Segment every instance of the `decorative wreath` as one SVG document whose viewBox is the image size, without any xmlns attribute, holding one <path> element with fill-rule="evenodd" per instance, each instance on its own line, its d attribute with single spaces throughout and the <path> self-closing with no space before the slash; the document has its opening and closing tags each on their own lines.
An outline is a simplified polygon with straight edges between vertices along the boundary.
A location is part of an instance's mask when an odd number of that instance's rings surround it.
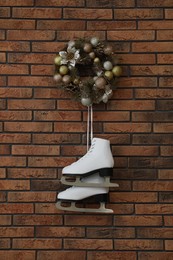
<svg viewBox="0 0 173 260">
<path fill-rule="evenodd" d="M 82 39 L 72 40 L 68 42 L 66 47 L 61 51 L 57 54 L 54 60 L 55 66 L 55 71 L 54 78 L 55 82 L 65 90 L 72 92 L 75 99 L 79 101 L 85 106 L 89 106 L 95 103 L 99 103 L 102 101 L 107 104 L 109 98 L 113 95 L 112 91 L 115 87 L 117 79 L 122 73 L 122 68 L 117 65 L 118 61 L 117 57 L 113 51 L 112 46 L 100 41 L 97 37 L 93 37 L 90 39 Z"/>
</svg>

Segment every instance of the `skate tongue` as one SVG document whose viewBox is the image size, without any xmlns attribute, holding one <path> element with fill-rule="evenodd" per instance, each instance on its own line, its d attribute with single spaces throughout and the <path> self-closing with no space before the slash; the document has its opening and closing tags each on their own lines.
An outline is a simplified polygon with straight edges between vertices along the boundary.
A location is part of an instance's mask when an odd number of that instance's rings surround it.
<svg viewBox="0 0 173 260">
<path fill-rule="evenodd" d="M 91 183 L 104 183 L 104 178 L 99 176 L 99 173 L 96 173 L 92 175 L 81 179 L 82 182 Z"/>
</svg>

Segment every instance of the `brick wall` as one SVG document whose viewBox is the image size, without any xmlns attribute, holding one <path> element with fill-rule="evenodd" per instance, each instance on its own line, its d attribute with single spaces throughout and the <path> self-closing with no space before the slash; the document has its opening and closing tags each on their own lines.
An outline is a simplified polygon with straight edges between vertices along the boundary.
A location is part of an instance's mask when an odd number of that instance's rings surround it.
<svg viewBox="0 0 173 260">
<path fill-rule="evenodd" d="M 164 260 L 173 259 L 173 127 L 173 48 L 173 0 L 167 0 L 45 0 L 0 0 L 0 142 L 0 249 L 0 260 L 8 260 L 75 260 L 104 260 L 108 259 L 133 260 Z M 85 153 L 86 124 L 85 119 L 86 109 L 77 103 L 71 101 L 67 95 L 55 87 L 52 77 L 54 71 L 53 60 L 55 54 L 63 47 L 65 42 L 76 37 L 96 36 L 114 43 L 115 51 L 119 54 L 124 73 L 118 84 L 118 88 L 106 108 L 103 104 L 95 107 L 95 136 L 110 139 L 115 160 L 114 179 L 120 184 L 120 188 L 110 191 L 110 206 L 114 211 L 115 215 L 65 214 L 55 208 L 56 194 L 60 187 L 61 169 Z"/>
</svg>

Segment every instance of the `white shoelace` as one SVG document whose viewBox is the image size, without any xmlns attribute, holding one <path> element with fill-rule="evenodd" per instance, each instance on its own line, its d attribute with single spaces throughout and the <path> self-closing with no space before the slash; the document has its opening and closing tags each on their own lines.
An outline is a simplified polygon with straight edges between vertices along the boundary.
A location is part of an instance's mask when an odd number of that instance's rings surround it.
<svg viewBox="0 0 173 260">
<path fill-rule="evenodd" d="M 92 144 L 93 134 L 93 109 L 91 104 L 89 107 L 88 105 L 88 109 L 87 122 L 87 151 L 89 150 L 89 146 L 91 142 Z"/>
</svg>

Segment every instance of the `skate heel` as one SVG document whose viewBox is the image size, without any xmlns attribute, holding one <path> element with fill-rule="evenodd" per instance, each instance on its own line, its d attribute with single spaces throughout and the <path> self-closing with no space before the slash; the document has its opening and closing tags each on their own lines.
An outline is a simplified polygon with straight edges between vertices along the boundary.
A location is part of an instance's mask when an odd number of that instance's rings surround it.
<svg viewBox="0 0 173 260">
<path fill-rule="evenodd" d="M 108 176 L 112 176 L 113 174 L 113 168 L 103 168 L 99 170 L 99 175 L 102 177 Z"/>
</svg>

